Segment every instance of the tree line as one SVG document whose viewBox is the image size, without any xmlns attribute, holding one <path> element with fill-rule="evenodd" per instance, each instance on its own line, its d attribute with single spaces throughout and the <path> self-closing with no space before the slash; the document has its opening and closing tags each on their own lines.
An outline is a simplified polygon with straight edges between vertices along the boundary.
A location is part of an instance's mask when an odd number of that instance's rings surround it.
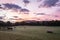
<svg viewBox="0 0 60 40">
<path fill-rule="evenodd" d="M 25 21 L 12 23 L 9 21 L 6 22 L 0 21 L 0 26 L 22 26 L 26 25 L 31 26 L 60 26 L 60 21 L 56 20 L 57 21 L 51 20 L 53 21 Z"/>
</svg>

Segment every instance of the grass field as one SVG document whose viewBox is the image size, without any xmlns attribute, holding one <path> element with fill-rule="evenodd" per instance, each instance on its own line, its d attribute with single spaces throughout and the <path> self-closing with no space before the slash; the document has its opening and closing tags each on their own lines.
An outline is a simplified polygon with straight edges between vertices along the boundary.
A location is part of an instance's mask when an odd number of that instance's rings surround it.
<svg viewBox="0 0 60 40">
<path fill-rule="evenodd" d="M 0 40 L 60 40 L 60 27 L 47 27 L 43 26 L 45 27 L 41 26 L 18 26 L 14 29 L 16 30 L 11 31 L 7 30 L 8 31 L 0 31 Z M 47 33 L 47 30 L 50 30 L 54 32 L 52 33 Z"/>
</svg>

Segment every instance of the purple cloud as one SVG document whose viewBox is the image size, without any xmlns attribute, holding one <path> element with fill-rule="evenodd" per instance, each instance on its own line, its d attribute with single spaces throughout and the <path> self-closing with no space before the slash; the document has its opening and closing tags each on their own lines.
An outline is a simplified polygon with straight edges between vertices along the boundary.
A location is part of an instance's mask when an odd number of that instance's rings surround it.
<svg viewBox="0 0 60 40">
<path fill-rule="evenodd" d="M 50 7 L 57 5 L 55 4 L 60 0 L 43 0 L 45 1 L 41 0 L 43 1 L 42 6 L 45 7 L 45 6 Z"/>
<path fill-rule="evenodd" d="M 2 5 L 0 3 L 0 9 L 3 9 Z"/>
<path fill-rule="evenodd" d="M 24 1 L 25 6 L 29 3 L 31 2 L 28 0 L 23 0 L 23 3 Z"/>
<path fill-rule="evenodd" d="M 0 14 L 0 19 L 3 19 L 5 17 L 1 15 Z"/>
<path fill-rule="evenodd" d="M 24 14 L 29 14 L 29 10 L 27 9 L 21 9 L 21 12 L 24 12 Z"/>
<path fill-rule="evenodd" d="M 24 3 L 29 3 L 31 1 L 27 0 L 23 0 Z"/>
<path fill-rule="evenodd" d="M 2 4 L 7 8 L 10 9 L 14 8 L 17 9 L 21 9 L 21 7 L 15 4 L 11 4 L 7 3 L 6 4 Z"/>
<path fill-rule="evenodd" d="M 3 17 L 0 17 L 0 19 L 3 19 Z"/>
<path fill-rule="evenodd" d="M 36 15 L 47 15 L 44 13 L 36 13 Z"/>
<path fill-rule="evenodd" d="M 43 5 L 48 5 L 49 7 L 54 6 L 55 6 L 55 4 L 60 0 L 47 0 L 43 3 L 46 3 Z"/>
<path fill-rule="evenodd" d="M 21 12 L 29 12 L 29 10 L 27 9 L 21 9 Z"/>
</svg>

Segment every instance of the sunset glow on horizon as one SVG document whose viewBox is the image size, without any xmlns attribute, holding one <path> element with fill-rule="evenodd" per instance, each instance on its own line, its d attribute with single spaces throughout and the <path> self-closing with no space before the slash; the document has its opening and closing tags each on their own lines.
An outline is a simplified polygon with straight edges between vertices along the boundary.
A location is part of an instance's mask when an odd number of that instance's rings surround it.
<svg viewBox="0 0 60 40">
<path fill-rule="evenodd" d="M 0 0 L 0 20 L 5 21 L 9 21 L 14 22 L 12 21 L 17 22 L 19 22 L 27 20 L 32 20 L 41 21 L 45 21 L 56 20 L 60 20 L 60 0 L 25 0 L 29 2 L 24 3 L 26 2 L 23 2 L 23 0 Z"/>
</svg>

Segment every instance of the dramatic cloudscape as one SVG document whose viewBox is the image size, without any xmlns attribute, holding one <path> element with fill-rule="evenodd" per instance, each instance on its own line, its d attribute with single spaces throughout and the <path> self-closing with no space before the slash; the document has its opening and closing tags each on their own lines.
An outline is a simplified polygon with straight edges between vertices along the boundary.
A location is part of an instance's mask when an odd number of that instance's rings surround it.
<svg viewBox="0 0 60 40">
<path fill-rule="evenodd" d="M 47 21 L 56 20 L 60 20 L 60 0 L 0 0 L 0 20 L 5 21 L 18 22 L 25 21 L 26 20 L 30 20 L 43 21 Z"/>
</svg>

